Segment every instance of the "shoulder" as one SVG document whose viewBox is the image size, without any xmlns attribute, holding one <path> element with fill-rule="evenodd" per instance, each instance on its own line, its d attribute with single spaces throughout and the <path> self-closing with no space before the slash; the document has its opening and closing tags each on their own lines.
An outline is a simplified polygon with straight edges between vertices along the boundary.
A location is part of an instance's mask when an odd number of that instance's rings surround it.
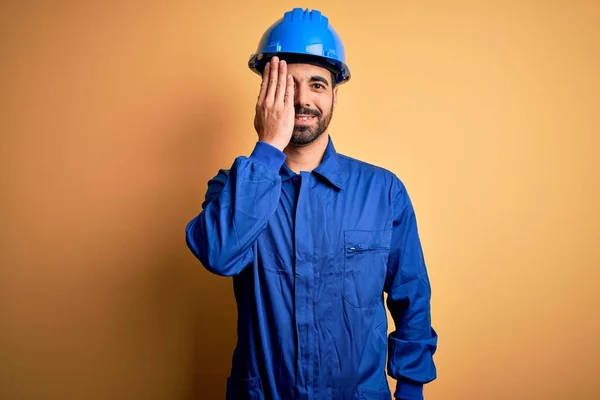
<svg viewBox="0 0 600 400">
<path fill-rule="evenodd" d="M 348 174 L 349 179 L 352 180 L 353 178 L 361 181 L 367 179 L 376 179 L 381 184 L 390 189 L 394 194 L 405 191 L 404 183 L 396 173 L 384 167 L 371 163 L 343 154 L 338 153 L 338 158 L 340 165 Z"/>
<path fill-rule="evenodd" d="M 222 185 L 226 183 L 229 178 L 230 174 L 230 169 L 219 169 L 217 173 L 212 177 L 209 179 L 208 183 L 209 187 L 211 185 L 217 184 Z"/>
</svg>

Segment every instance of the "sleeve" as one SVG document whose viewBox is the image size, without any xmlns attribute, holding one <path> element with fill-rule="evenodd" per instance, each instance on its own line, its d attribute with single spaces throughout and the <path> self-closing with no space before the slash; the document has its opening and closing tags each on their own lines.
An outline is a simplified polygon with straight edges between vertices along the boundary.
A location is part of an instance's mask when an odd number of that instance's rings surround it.
<svg viewBox="0 0 600 400">
<path fill-rule="evenodd" d="M 260 140 L 249 157 L 237 157 L 229 171 L 220 170 L 218 174 L 208 182 L 208 187 L 200 214 L 193 218 L 186 226 L 186 245 L 207 270 L 220 276 L 233 276 L 241 273 L 244 268 L 252 262 L 253 256 L 252 246 L 262 231 L 266 228 L 269 219 L 274 213 L 281 197 L 281 179 L 279 171 L 286 158 L 285 154 L 278 149 Z"/>
<path fill-rule="evenodd" d="M 393 216 L 392 239 L 385 286 L 387 297 L 387 305 L 395 324 L 395 330 L 388 336 L 388 374 L 397 381 L 394 399 L 409 400 L 423 400 L 423 385 L 435 379 L 437 375 L 433 357 L 437 347 L 437 332 L 432 328 L 430 309 L 431 289 L 418 232 L 415 212 L 408 194 L 403 184 L 397 180 L 392 192 L 393 204 Z"/>
</svg>

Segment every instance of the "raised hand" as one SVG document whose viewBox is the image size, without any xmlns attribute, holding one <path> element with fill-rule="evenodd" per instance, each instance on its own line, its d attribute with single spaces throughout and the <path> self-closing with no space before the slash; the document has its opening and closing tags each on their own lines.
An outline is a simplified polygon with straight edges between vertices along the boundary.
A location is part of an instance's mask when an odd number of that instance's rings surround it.
<svg viewBox="0 0 600 400">
<path fill-rule="evenodd" d="M 285 61 L 280 61 L 277 57 L 273 57 L 269 63 L 267 63 L 263 72 L 263 76 L 257 103 L 254 124 L 256 130 L 260 141 L 266 142 L 283 151 L 290 141 L 293 133 L 295 113 L 294 102 L 294 84 L 292 76 L 287 74 L 287 65 Z"/>
</svg>

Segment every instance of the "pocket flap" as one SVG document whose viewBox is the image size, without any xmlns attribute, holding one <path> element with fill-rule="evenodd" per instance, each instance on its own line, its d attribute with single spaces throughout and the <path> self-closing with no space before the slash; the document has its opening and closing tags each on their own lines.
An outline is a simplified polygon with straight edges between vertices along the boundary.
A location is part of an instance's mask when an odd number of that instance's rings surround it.
<svg viewBox="0 0 600 400">
<path fill-rule="evenodd" d="M 357 389 L 358 395 L 358 399 L 363 400 L 391 400 L 392 398 L 391 392 L 388 390 L 379 390 L 373 389 L 359 388 Z"/>
<path fill-rule="evenodd" d="M 385 230 L 376 231 L 356 230 L 347 230 L 345 233 L 345 247 L 347 252 L 365 251 L 372 250 L 389 250 L 391 238 L 389 231 Z"/>
</svg>

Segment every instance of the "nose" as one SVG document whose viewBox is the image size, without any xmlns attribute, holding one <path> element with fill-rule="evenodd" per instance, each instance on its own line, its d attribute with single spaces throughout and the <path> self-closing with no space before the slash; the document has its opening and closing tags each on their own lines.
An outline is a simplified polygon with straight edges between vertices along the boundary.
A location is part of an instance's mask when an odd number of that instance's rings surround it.
<svg viewBox="0 0 600 400">
<path fill-rule="evenodd" d="M 294 87 L 295 106 L 306 107 L 310 107 L 310 103 L 307 88 L 300 84 L 296 84 L 295 89 Z"/>
</svg>

